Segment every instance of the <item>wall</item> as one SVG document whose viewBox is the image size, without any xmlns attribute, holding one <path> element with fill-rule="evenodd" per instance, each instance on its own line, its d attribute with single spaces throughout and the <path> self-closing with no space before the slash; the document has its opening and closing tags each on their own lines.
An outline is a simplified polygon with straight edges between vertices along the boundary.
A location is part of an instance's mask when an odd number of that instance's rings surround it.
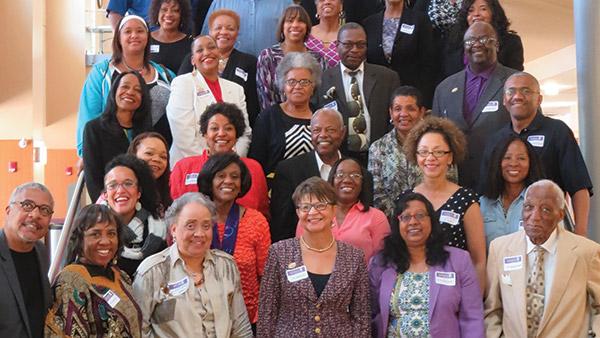
<svg viewBox="0 0 600 338">
<path fill-rule="evenodd" d="M 8 204 L 9 197 L 13 189 L 20 184 L 33 180 L 33 148 L 31 140 L 28 141 L 27 147 L 23 149 L 18 146 L 18 141 L 12 140 L 0 140 L 0 207 L 2 211 L 0 214 L 0 227 L 4 227 L 4 220 L 5 214 L 4 209 Z M 9 161 L 17 161 L 17 171 L 13 173 L 8 173 L 8 165 Z"/>
</svg>

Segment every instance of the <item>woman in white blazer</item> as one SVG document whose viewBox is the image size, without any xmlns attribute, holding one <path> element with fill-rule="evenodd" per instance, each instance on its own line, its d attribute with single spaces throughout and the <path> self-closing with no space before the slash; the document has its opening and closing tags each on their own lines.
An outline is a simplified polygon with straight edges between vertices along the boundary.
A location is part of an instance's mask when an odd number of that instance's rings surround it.
<svg viewBox="0 0 600 338">
<path fill-rule="evenodd" d="M 246 156 L 251 138 L 251 131 L 249 124 L 245 98 L 243 88 L 234 82 L 219 78 L 218 73 L 218 67 L 220 56 L 215 40 L 211 37 L 207 35 L 196 37 L 192 44 L 192 57 L 191 61 L 195 71 L 176 77 L 171 84 L 171 93 L 167 107 L 167 115 L 173 137 L 173 143 L 170 150 L 171 168 L 175 165 L 178 160 L 190 156 L 200 155 L 207 146 L 205 141 L 200 132 L 199 120 L 208 105 L 217 102 L 224 102 L 236 104 L 242 110 L 246 124 L 246 128 L 243 134 L 236 143 L 236 152 L 241 156 Z"/>
</svg>

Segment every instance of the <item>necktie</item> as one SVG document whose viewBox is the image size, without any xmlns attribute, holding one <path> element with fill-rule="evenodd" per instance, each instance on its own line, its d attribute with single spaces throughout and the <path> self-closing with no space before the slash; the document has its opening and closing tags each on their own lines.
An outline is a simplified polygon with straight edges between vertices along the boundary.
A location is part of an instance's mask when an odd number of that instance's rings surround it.
<svg viewBox="0 0 600 338">
<path fill-rule="evenodd" d="M 527 311 L 527 329 L 529 338 L 535 337 L 544 311 L 545 292 L 544 265 L 544 259 L 545 249 L 538 245 L 533 249 L 535 256 L 534 263 L 529 274 L 526 291 Z"/>
</svg>

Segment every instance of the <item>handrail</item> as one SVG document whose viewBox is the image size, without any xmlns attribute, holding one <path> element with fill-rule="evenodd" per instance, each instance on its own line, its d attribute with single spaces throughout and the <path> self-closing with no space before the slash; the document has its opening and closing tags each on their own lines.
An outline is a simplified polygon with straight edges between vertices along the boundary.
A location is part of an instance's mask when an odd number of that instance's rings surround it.
<svg viewBox="0 0 600 338">
<path fill-rule="evenodd" d="M 69 205 L 64 224 L 53 256 L 54 258 L 51 263 L 48 273 L 48 278 L 51 285 L 52 285 L 63 266 L 65 252 L 72 233 L 72 226 L 76 212 L 79 208 L 79 204 L 81 200 L 81 196 L 85 184 L 83 171 L 79 171 L 78 177 L 75 189 Z"/>
</svg>

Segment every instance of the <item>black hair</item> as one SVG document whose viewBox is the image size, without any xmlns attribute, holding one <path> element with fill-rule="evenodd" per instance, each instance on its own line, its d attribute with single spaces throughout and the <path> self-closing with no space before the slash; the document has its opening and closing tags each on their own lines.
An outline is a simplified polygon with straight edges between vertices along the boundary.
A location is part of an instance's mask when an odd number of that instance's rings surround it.
<svg viewBox="0 0 600 338">
<path fill-rule="evenodd" d="M 384 240 L 384 246 L 381 254 L 385 263 L 391 263 L 395 265 L 397 273 L 403 273 L 409 269 L 410 265 L 410 255 L 406 244 L 400 233 L 398 216 L 408 208 L 408 203 L 412 201 L 420 201 L 425 205 L 431 225 L 431 232 L 426 242 L 426 263 L 431 266 L 444 264 L 447 260 L 449 256 L 449 252 L 445 250 L 446 237 L 437 217 L 435 217 L 435 212 L 432 204 L 425 196 L 419 193 L 410 192 L 401 196 L 396 202 L 394 216 L 391 220 L 391 232 Z"/>
<path fill-rule="evenodd" d="M 336 161 L 332 167 L 329 174 L 328 178 L 328 182 L 333 188 L 334 184 L 335 174 L 339 166 L 342 162 L 347 160 L 352 161 L 358 165 L 360 169 L 362 177 L 361 184 L 361 190 L 358 196 L 358 200 L 363 204 L 364 208 L 363 212 L 367 212 L 369 209 L 373 201 L 372 198 L 372 193 L 368 193 L 373 191 L 373 186 L 370 173 L 355 159 L 350 157 L 344 157 Z"/>
<path fill-rule="evenodd" d="M 450 50 L 456 50 L 462 48 L 464 36 L 469 27 L 467 19 L 469 10 L 476 0 L 465 0 L 462 4 L 461 8 L 457 16 L 457 19 L 449 34 L 449 46 Z M 502 42 L 507 34 L 516 34 L 514 30 L 509 30 L 510 22 L 507 17 L 505 12 L 498 0 L 485 0 L 487 3 L 490 9 L 492 17 L 490 23 L 495 30 L 500 48 L 502 48 Z"/>
<path fill-rule="evenodd" d="M 240 191 L 237 198 L 243 197 L 250 189 L 252 181 L 248 168 L 237 154 L 232 152 L 228 153 L 224 153 L 211 155 L 202 168 L 198 176 L 197 181 L 198 188 L 200 192 L 208 196 L 212 199 L 214 198 L 212 182 L 217 173 L 223 170 L 231 164 L 236 163 L 240 169 L 240 178 L 241 182 Z"/>
<path fill-rule="evenodd" d="M 168 3 L 175 2 L 179 5 L 180 15 L 180 23 L 178 27 L 179 31 L 187 34 L 191 31 L 192 15 L 192 10 L 191 5 L 189 0 L 152 0 L 148 13 L 150 22 L 154 25 L 159 26 L 158 19 L 160 9 L 163 3 Z"/>
<path fill-rule="evenodd" d="M 209 105 L 202 114 L 199 122 L 202 135 L 206 135 L 208 127 L 209 120 L 214 116 L 220 114 L 227 118 L 234 127 L 236 132 L 236 139 L 241 137 L 246 129 L 246 125 L 243 113 L 235 104 L 229 103 L 221 102 L 219 103 L 214 103 Z"/>
<path fill-rule="evenodd" d="M 401 86 L 396 88 L 391 94 L 388 107 L 391 108 L 393 107 L 394 101 L 397 97 L 401 96 L 412 97 L 415 99 L 417 107 L 422 109 L 423 105 L 423 99 L 420 90 L 412 86 L 407 85 Z"/>
</svg>

